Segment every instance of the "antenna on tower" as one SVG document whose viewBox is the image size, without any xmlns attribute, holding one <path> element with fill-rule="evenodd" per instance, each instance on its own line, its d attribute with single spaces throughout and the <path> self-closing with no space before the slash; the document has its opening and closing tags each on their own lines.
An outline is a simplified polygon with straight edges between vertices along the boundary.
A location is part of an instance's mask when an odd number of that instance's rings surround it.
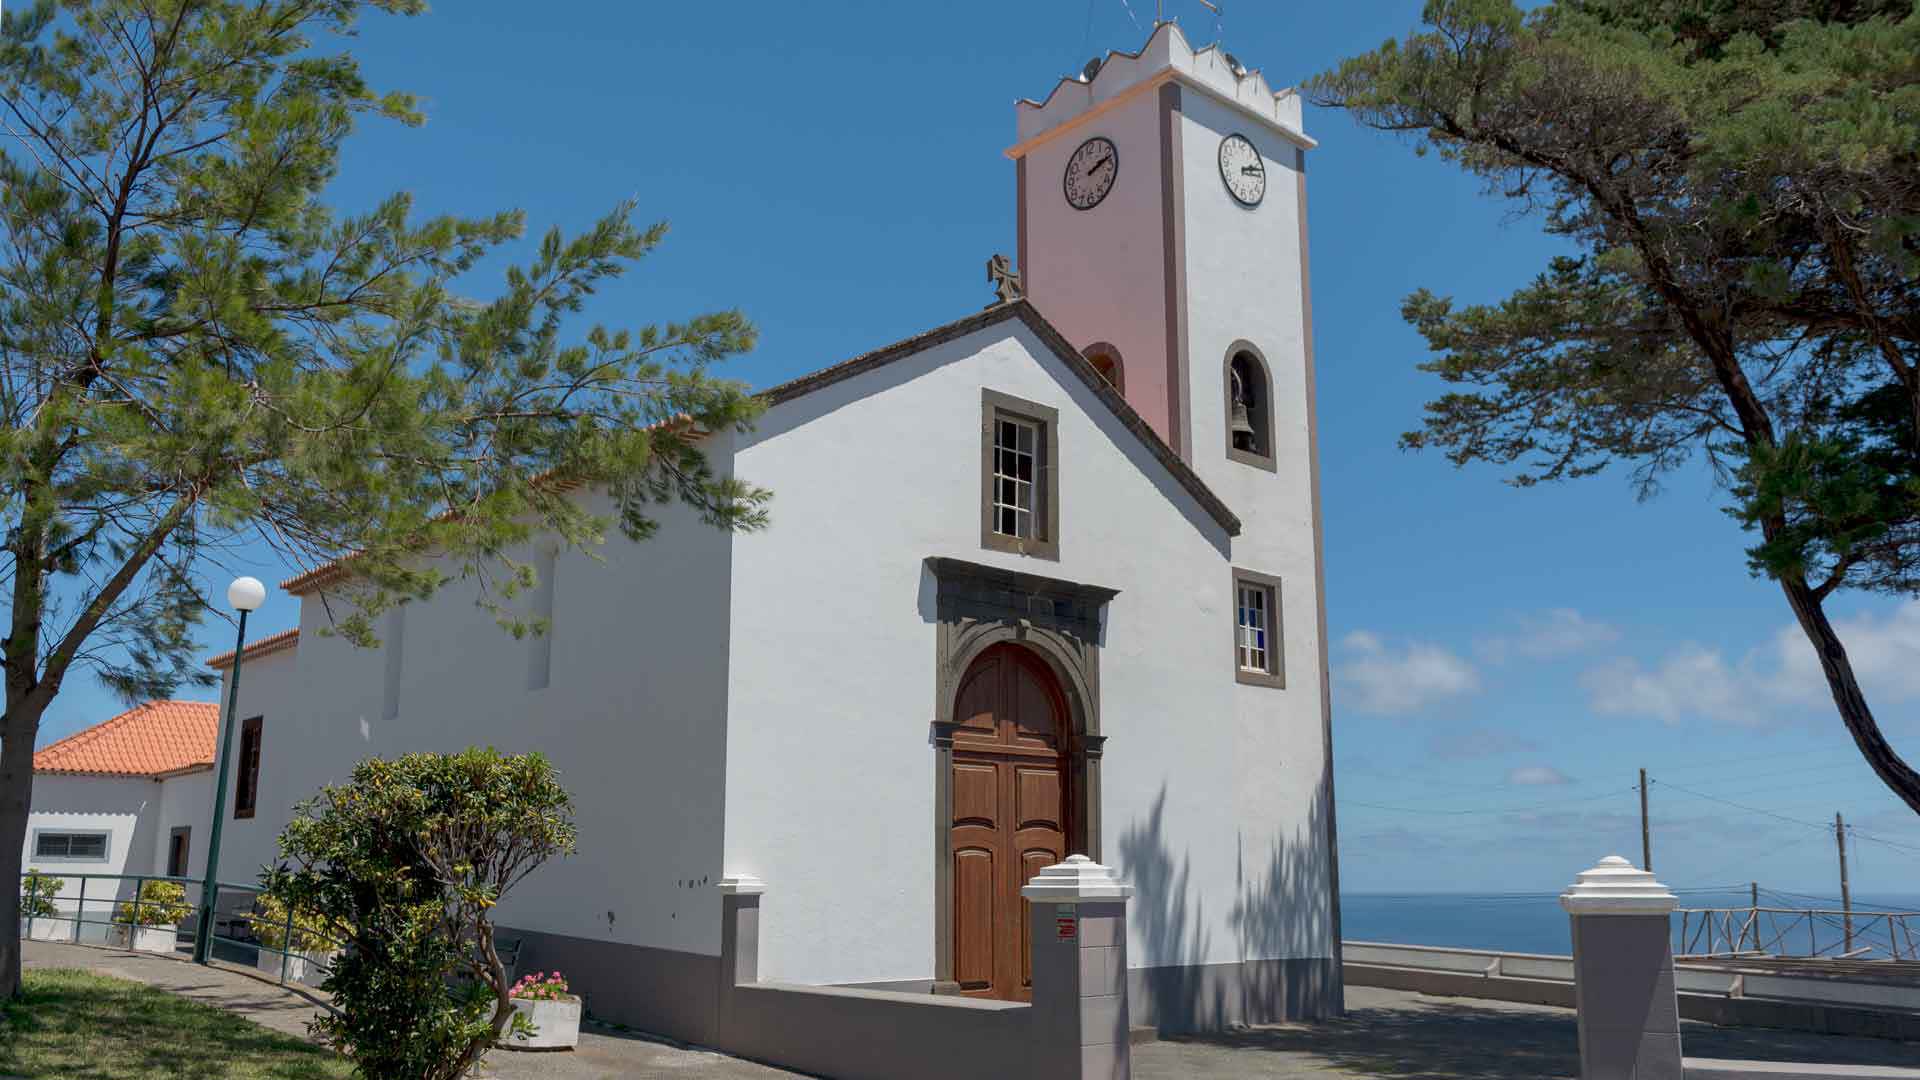
<svg viewBox="0 0 1920 1080">
<path fill-rule="evenodd" d="M 1223 24 L 1223 12 L 1221 4 L 1208 0 L 1198 0 L 1199 3 L 1214 15 L 1214 37 L 1216 42 L 1224 41 Z"/>
</svg>

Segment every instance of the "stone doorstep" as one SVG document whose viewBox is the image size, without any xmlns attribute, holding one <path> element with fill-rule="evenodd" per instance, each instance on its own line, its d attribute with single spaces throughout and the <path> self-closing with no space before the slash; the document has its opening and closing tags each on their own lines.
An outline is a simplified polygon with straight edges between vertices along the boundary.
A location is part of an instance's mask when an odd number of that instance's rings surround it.
<svg viewBox="0 0 1920 1080">
<path fill-rule="evenodd" d="M 1149 1025 L 1131 1025 L 1129 1029 L 1128 1041 L 1130 1045 L 1141 1045 L 1155 1043 L 1159 1041 L 1157 1028 Z M 0 1076 L 0 1080 L 8 1079 Z"/>
</svg>

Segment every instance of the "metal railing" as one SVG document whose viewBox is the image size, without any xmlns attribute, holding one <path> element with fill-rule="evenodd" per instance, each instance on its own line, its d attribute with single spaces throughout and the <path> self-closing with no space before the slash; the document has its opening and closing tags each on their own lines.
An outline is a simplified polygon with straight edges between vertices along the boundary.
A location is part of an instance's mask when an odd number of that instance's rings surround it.
<svg viewBox="0 0 1920 1080">
<path fill-rule="evenodd" d="M 144 908 L 181 903 L 148 899 L 143 895 L 149 882 L 168 882 L 180 885 L 191 897 L 205 886 L 201 879 L 167 875 L 126 875 L 37 871 L 22 872 L 22 935 L 31 939 L 36 923 L 61 922 L 71 923 L 70 943 L 82 945 L 83 926 L 103 926 L 102 943 L 109 943 L 116 928 L 127 927 L 127 946 L 133 948 Z M 280 957 L 277 982 L 285 986 L 295 959 L 323 974 L 332 967 L 327 957 L 343 946 L 336 938 L 297 923 L 290 904 L 283 920 L 274 920 L 273 928 L 280 933 L 281 947 L 268 946 L 253 930 L 268 923 L 254 912 L 263 889 L 256 885 L 216 882 L 213 903 L 207 907 L 214 914 L 213 942 Z M 228 893 L 254 896 L 241 912 L 237 905 L 230 909 L 225 921 L 229 929 L 246 931 L 248 938 L 221 934 L 221 897 Z M 131 921 L 115 916 L 107 919 L 87 918 L 87 904 L 108 905 L 110 911 L 127 904 Z M 64 889 L 50 893 L 41 891 L 48 880 L 78 881 L 77 896 L 63 896 Z M 198 918 L 201 904 L 189 904 L 189 914 L 175 928 L 177 953 L 180 927 Z M 44 903 L 61 912 L 51 916 L 37 914 Z M 294 947 L 317 941 L 328 946 L 323 950 Z M 126 882 L 133 884 L 131 897 L 120 895 Z M 94 885 L 94 896 L 88 895 L 90 883 L 114 883 Z M 64 901 L 74 904 L 70 910 L 60 910 Z M 318 982 L 296 976 L 296 981 Z"/>
<path fill-rule="evenodd" d="M 1734 908 L 1680 908 L 1674 913 L 1679 916 L 1675 946 L 1676 958 L 1755 956 L 1920 961 L 1920 938 L 1916 937 L 1911 920 L 1920 912 L 1841 910 L 1750 906 Z"/>
</svg>

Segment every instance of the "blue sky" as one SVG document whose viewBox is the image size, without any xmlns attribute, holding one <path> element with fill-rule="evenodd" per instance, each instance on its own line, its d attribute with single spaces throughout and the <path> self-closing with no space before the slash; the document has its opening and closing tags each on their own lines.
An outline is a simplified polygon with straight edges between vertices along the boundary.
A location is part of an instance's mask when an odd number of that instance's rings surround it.
<svg viewBox="0 0 1920 1080">
<path fill-rule="evenodd" d="M 1415 369 L 1425 346 L 1397 317 L 1400 298 L 1422 285 L 1467 301 L 1499 298 L 1540 268 L 1555 246 L 1447 166 L 1334 114 L 1310 109 L 1310 203 L 1343 884 L 1351 890 L 1552 890 L 1607 852 L 1639 852 L 1635 768 L 1654 774 L 1655 870 L 1677 886 L 1748 881 L 1832 896 L 1834 840 L 1815 827 L 1839 810 L 1860 827 L 1850 858 L 1857 892 L 1920 892 L 1920 823 L 1883 790 L 1852 749 L 1777 590 L 1746 575 L 1740 534 L 1703 470 L 1677 476 L 1660 498 L 1638 503 L 1622 472 L 1555 488 L 1510 489 L 1496 472 L 1399 452 L 1394 442 L 1440 385 Z M 738 305 L 761 326 L 762 346 L 728 373 L 765 386 L 952 319 L 984 304 L 983 259 L 1014 248 L 1013 99 L 1044 92 L 1098 49 L 1138 47 L 1152 18 L 1152 1 L 988 0 L 967 4 L 739 2 L 731 5 L 461 0 L 421 19 L 371 18 L 351 45 L 375 86 L 423 94 L 430 122 L 418 131 L 372 123 L 352 141 L 332 202 L 357 211 L 395 188 L 413 192 L 423 213 L 527 210 L 531 229 L 579 228 L 628 195 L 674 228 L 662 251 L 599 298 L 590 316 L 627 325 Z M 1374 1 L 1347 5 L 1228 5 L 1227 47 L 1281 86 L 1412 27 L 1419 3 Z M 1920 756 L 1920 604 L 1844 599 L 1833 607 L 1895 745 Z M 43 742 L 112 714 L 115 705 L 97 686 L 73 684 L 52 709 Z M 1196 44 L 1214 38 L 1214 18 L 1191 0 L 1167 0 Z M 296 604 L 276 595 L 254 620 L 261 635 L 294 624 Z M 231 628 L 205 627 L 208 653 L 229 647 Z"/>
</svg>

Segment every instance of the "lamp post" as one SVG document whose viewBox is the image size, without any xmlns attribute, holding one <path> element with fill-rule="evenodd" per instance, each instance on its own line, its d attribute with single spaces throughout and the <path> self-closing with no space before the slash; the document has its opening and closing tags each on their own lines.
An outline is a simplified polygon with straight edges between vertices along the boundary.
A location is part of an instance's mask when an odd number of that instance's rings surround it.
<svg viewBox="0 0 1920 1080">
<path fill-rule="evenodd" d="M 265 599 L 266 588 L 258 579 L 249 576 L 236 579 L 228 588 L 228 602 L 239 614 L 235 653 L 229 676 L 228 694 L 220 750 L 208 848 L 193 955 L 194 962 L 204 964 L 209 960 L 212 938 L 218 867 L 226 798 L 238 687 L 245 648 L 247 619 L 250 612 L 259 608 Z"/>
</svg>

